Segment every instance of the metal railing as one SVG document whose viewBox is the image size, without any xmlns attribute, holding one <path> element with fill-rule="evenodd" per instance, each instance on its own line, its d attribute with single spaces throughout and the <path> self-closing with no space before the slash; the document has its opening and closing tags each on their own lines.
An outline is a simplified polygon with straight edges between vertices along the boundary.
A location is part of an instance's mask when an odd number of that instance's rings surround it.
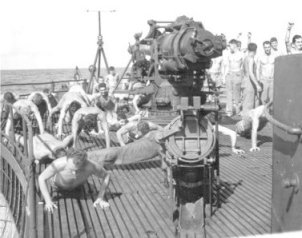
<svg viewBox="0 0 302 238">
<path fill-rule="evenodd" d="M 36 86 L 49 85 L 50 87 L 50 91 L 56 93 L 64 92 L 68 91 L 68 84 L 71 83 L 75 83 L 82 84 L 84 90 L 86 90 L 87 84 L 88 86 L 87 79 L 81 79 L 79 80 L 69 80 L 53 81 L 47 82 L 29 83 L 19 83 L 5 84 L 1 84 L 2 89 L 3 88 L 20 86 L 21 87 L 27 87 L 32 86 L 30 87 Z M 22 94 L 19 96 L 26 96 L 26 94 Z"/>
<path fill-rule="evenodd" d="M 15 129 L 18 127 L 14 120 L 12 120 L 11 129 L 8 135 L 6 134 L 4 130 L 1 130 L 1 147 L 0 170 L 0 192 L 4 195 L 8 205 L 20 237 L 36 237 L 36 199 L 35 176 L 35 164 L 33 158 L 33 134 L 32 123 L 28 118 L 12 105 L 4 102 L 4 107 L 8 113 L 6 118 L 1 117 L 1 129 L 8 119 L 13 118 L 15 112 L 21 115 L 20 131 L 19 133 L 23 138 L 23 146 L 21 146 L 16 138 Z"/>
</svg>

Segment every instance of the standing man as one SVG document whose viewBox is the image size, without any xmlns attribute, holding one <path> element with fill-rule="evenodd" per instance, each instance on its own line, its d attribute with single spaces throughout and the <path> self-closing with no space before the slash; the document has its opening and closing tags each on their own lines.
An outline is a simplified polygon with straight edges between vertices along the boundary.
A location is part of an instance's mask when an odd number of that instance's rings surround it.
<svg viewBox="0 0 302 238">
<path fill-rule="evenodd" d="M 106 76 L 105 81 L 106 84 L 109 90 L 109 96 L 112 96 L 114 90 L 119 80 L 119 74 L 117 74 L 114 67 L 112 66 L 110 66 L 109 69 L 109 74 Z"/>
<path fill-rule="evenodd" d="M 243 65 L 243 71 L 244 75 L 243 84 L 243 94 L 242 111 L 242 115 L 245 115 L 247 111 L 251 110 L 251 109 L 255 108 L 255 98 L 260 90 L 261 92 L 261 87 L 257 79 L 256 74 L 256 66 L 255 57 L 257 49 L 257 45 L 254 43 L 250 43 L 248 46 L 248 55 L 245 57 Z"/>
<path fill-rule="evenodd" d="M 273 52 L 270 52 L 276 56 L 274 57 L 277 57 L 285 54 L 284 53 L 284 52 L 279 49 L 278 48 L 278 41 L 276 37 L 272 37 L 270 40 L 271 50 Z"/>
<path fill-rule="evenodd" d="M 262 104 L 264 104 L 270 101 L 272 101 L 273 93 L 273 86 L 274 66 L 274 62 L 277 54 L 273 54 L 271 48 L 271 43 L 268 41 L 263 42 L 264 54 L 262 54 L 258 57 L 257 64 L 257 77 L 261 84 L 263 89 L 261 95 L 261 100 Z"/>
<path fill-rule="evenodd" d="M 288 26 L 285 38 L 285 42 L 288 55 L 289 54 L 297 54 L 302 53 L 302 36 L 300 35 L 294 35 L 292 39 L 292 42 L 290 42 L 290 36 L 292 28 L 294 24 L 295 23 L 289 23 Z"/>
<path fill-rule="evenodd" d="M 239 49 L 237 40 L 233 39 L 229 42 L 230 49 L 229 53 L 226 55 L 225 60 L 225 68 L 223 78 L 223 82 L 227 83 L 226 84 L 227 98 L 226 112 L 228 116 L 232 116 L 233 114 L 233 104 L 234 104 L 237 115 L 239 113 L 240 103 L 240 97 L 242 78 L 242 67 L 243 63 L 244 55 Z"/>
</svg>

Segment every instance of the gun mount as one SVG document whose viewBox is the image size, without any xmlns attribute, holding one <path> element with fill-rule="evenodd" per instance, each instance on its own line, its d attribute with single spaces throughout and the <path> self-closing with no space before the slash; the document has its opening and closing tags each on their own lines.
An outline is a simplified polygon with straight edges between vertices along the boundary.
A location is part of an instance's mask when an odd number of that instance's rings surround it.
<svg viewBox="0 0 302 238">
<path fill-rule="evenodd" d="M 145 82 L 150 81 L 154 87 L 153 94 L 152 109 L 155 110 L 169 106 L 175 110 L 177 105 L 179 105 L 181 97 L 188 97 L 189 105 L 193 105 L 193 96 L 201 96 L 201 104 L 205 103 L 205 96 L 201 91 L 205 77 L 205 70 L 211 67 L 211 59 L 222 55 L 222 51 L 226 48 L 226 43 L 223 36 L 215 36 L 204 28 L 201 22 L 197 22 L 192 19 L 183 16 L 178 18 L 173 22 L 164 22 L 149 20 L 150 29 L 148 34 L 144 39 L 140 39 L 141 34 L 135 34 L 136 43 L 128 48 L 132 56 L 133 65 L 132 70 L 132 77 L 144 80 Z"/>
<path fill-rule="evenodd" d="M 217 122 L 219 106 L 216 93 L 210 90 L 206 93 L 203 89 L 204 82 L 206 78 L 206 69 L 210 68 L 212 63 L 211 59 L 222 55 L 222 51 L 227 47 L 223 36 L 216 36 L 206 30 L 201 22 L 197 22 L 184 16 L 178 18 L 173 22 L 148 21 L 150 28 L 148 35 L 142 40 L 141 33 L 135 34 L 136 43 L 128 48 L 132 56 L 132 78 L 147 82 L 146 86 L 135 90 L 134 94 L 148 96 L 151 109 L 149 115 L 153 113 L 158 117 L 164 112 L 175 112 L 175 116 L 180 114 L 169 124 L 170 129 L 181 122 L 182 130 L 167 138 L 165 142 L 165 160 L 167 176 L 166 180 L 171 192 L 172 203 L 174 207 L 173 216 L 176 235 L 183 230 L 202 230 L 205 224 L 206 211 L 212 212 L 214 200 L 219 207 L 219 159 L 218 136 L 218 126 Z M 214 93 L 215 102 L 211 104 L 206 103 L 207 93 Z M 215 114 L 215 119 L 211 121 L 207 115 L 212 115 Z M 217 190 L 213 191 L 215 182 Z"/>
</svg>

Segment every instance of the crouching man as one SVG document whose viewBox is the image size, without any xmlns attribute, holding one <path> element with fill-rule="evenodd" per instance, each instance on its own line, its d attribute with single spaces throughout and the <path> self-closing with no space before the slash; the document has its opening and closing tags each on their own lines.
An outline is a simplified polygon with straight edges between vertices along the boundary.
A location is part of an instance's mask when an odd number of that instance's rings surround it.
<svg viewBox="0 0 302 238">
<path fill-rule="evenodd" d="M 99 192 L 98 197 L 94 203 L 94 206 L 100 205 L 101 208 L 109 207 L 109 203 L 103 200 L 106 189 L 109 183 L 110 176 L 104 168 L 94 163 L 87 159 L 87 153 L 82 150 L 75 150 L 73 149 L 68 152 L 67 156 L 62 157 L 54 161 L 43 171 L 39 177 L 39 184 L 41 192 L 45 201 L 45 207 L 47 211 L 52 212 L 57 207 L 52 200 L 49 192 L 47 186 L 46 181 L 49 180 L 51 186 L 58 189 L 65 190 L 72 190 L 84 184 L 87 180 L 89 176 L 94 174 L 103 180 L 102 183 L 101 188 Z"/>
</svg>

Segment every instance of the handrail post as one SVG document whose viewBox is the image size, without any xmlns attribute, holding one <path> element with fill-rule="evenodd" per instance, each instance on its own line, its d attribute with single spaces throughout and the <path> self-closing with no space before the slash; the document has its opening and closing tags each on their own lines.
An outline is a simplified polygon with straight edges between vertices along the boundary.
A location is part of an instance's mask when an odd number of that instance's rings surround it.
<svg viewBox="0 0 302 238">
<path fill-rule="evenodd" d="M 36 186 L 35 182 L 36 170 L 33 153 L 33 135 L 32 126 L 31 122 L 28 122 L 28 142 L 29 144 L 28 157 L 31 162 L 30 163 L 30 168 L 29 172 L 30 174 L 28 183 L 29 189 L 27 196 L 28 196 L 27 199 L 29 208 L 30 230 L 30 237 L 35 238 L 37 237 L 37 231 L 36 210 Z"/>
<path fill-rule="evenodd" d="M 55 90 L 55 84 L 53 80 L 51 82 L 51 92 L 54 92 Z"/>
<path fill-rule="evenodd" d="M 82 87 L 85 92 L 87 92 L 88 82 L 87 84 L 87 79 L 84 79 L 82 83 Z"/>
</svg>

